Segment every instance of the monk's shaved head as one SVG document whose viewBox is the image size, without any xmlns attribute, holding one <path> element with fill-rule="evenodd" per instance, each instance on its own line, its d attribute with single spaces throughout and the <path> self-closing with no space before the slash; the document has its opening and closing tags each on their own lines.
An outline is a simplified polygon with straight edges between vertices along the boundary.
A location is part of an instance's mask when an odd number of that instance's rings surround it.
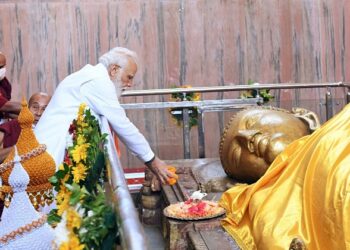
<svg viewBox="0 0 350 250">
<path fill-rule="evenodd" d="M 41 99 L 45 100 L 46 103 L 47 101 L 46 105 L 48 104 L 51 98 L 52 97 L 48 94 L 43 92 L 36 92 L 38 93 L 34 93 L 30 98 L 28 104 L 29 108 L 33 103 L 33 102 L 39 99 Z"/>
<path fill-rule="evenodd" d="M 45 110 L 51 98 L 51 96 L 46 93 L 40 92 L 36 93 L 34 93 L 30 98 L 28 104 L 29 110 L 33 113 L 34 117 L 34 123 L 36 126 L 36 124 L 39 120 L 42 114 Z"/>
</svg>

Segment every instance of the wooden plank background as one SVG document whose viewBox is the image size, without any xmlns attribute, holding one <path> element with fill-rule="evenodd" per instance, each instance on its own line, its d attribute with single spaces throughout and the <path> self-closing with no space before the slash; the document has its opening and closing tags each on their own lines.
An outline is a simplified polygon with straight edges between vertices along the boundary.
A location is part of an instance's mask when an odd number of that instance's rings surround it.
<svg viewBox="0 0 350 250">
<path fill-rule="evenodd" d="M 7 75 L 13 85 L 13 100 L 19 100 L 23 95 L 27 97 L 38 90 L 52 93 L 61 80 L 87 63 L 96 64 L 98 56 L 114 46 L 124 46 L 136 51 L 140 60 L 139 71 L 135 80 L 135 89 L 167 88 L 173 85 L 212 86 L 245 83 L 250 79 L 262 83 L 325 82 L 350 81 L 350 1 L 346 0 L 147 0 L 83 0 L 1 0 L 0 5 L 0 48 L 7 56 Z M 149 140 L 156 152 L 164 159 L 175 159 L 182 158 L 182 129 L 176 126 L 166 110 L 164 111 L 138 111 L 128 112 L 131 120 L 136 124 Z M 290 108 L 295 105 L 307 107 L 320 114 L 324 114 L 324 89 L 298 91 L 284 90 L 275 92 L 276 100 L 283 107 Z M 206 128 L 207 152 L 209 157 L 218 156 L 218 143 L 222 129 L 227 119 L 227 115 L 211 114 L 206 117 Z M 127 167 L 139 167 L 140 163 L 123 149 L 122 163 Z M 137 102 L 161 100 L 169 100 L 168 96 L 160 97 L 144 97 L 124 98 L 123 102 Z M 213 93 L 202 96 L 206 98 L 238 97 L 240 93 L 231 93 L 219 94 Z M 196 130 L 192 129 L 192 155 L 196 158 Z M 344 90 L 331 90 L 339 98 L 344 97 Z"/>
</svg>

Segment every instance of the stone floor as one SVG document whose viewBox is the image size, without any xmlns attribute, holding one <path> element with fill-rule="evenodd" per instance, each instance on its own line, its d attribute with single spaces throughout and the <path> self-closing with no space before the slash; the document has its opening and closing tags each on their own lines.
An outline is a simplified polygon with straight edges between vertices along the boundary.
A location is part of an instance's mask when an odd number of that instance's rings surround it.
<svg viewBox="0 0 350 250">
<path fill-rule="evenodd" d="M 144 225 L 144 230 L 146 238 L 148 244 L 147 249 L 152 250 L 164 250 L 165 248 L 164 244 L 164 240 L 163 240 L 160 228 L 157 226 L 152 226 Z"/>
</svg>

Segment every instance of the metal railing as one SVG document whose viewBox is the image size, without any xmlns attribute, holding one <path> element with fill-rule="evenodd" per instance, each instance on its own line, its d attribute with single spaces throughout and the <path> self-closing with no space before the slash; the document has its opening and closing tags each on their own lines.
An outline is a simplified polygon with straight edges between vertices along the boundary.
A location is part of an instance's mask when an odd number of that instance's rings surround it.
<svg viewBox="0 0 350 250">
<path fill-rule="evenodd" d="M 190 153 L 190 139 L 189 112 L 189 108 L 196 107 L 199 115 L 198 124 L 198 146 L 199 158 L 205 158 L 205 146 L 204 135 L 205 131 L 203 121 L 205 112 L 223 111 L 235 109 L 241 109 L 247 107 L 247 106 L 258 105 L 263 101 L 258 95 L 257 98 L 216 100 L 196 101 L 170 102 L 157 102 L 141 103 L 121 104 L 126 109 L 150 109 L 173 108 L 182 108 L 183 122 L 183 134 L 184 156 L 185 159 L 191 158 Z M 325 100 L 326 100 L 326 116 L 327 120 L 333 116 L 333 97 L 330 88 L 342 87 L 347 89 L 346 96 L 346 102 L 350 103 L 350 83 L 340 82 L 336 82 L 332 83 L 299 83 L 275 84 L 241 85 L 228 84 L 227 86 L 204 87 L 182 88 L 161 89 L 141 90 L 133 90 L 125 91 L 122 95 L 123 97 L 138 96 L 161 95 L 166 95 L 178 93 L 193 93 L 224 92 L 233 91 L 273 89 L 277 90 L 284 89 L 324 88 L 327 88 Z"/>
<path fill-rule="evenodd" d="M 202 87 L 182 88 L 159 89 L 141 90 L 130 90 L 123 92 L 122 97 L 132 96 L 160 95 L 162 95 L 177 93 L 191 93 L 196 92 L 200 93 L 215 92 L 239 91 L 248 90 L 276 89 L 289 89 L 312 88 L 316 88 L 339 87 L 347 87 L 349 92 L 350 87 L 350 83 L 344 82 L 336 82 L 332 83 L 295 83 L 291 84 L 291 83 L 282 84 L 278 83 L 274 84 L 245 85 L 236 85 L 232 83 L 227 83 L 227 86 Z"/>
<path fill-rule="evenodd" d="M 122 249 L 129 250 L 146 250 L 147 246 L 143 228 L 139 219 L 139 216 L 134 204 L 125 179 L 123 170 L 121 166 L 110 130 L 108 122 L 106 118 L 102 116 L 102 121 L 101 128 L 102 132 L 108 134 L 108 138 L 106 146 L 108 155 L 108 159 L 107 168 L 109 187 L 111 194 L 111 199 L 114 204 L 118 218 L 118 224 Z"/>
</svg>

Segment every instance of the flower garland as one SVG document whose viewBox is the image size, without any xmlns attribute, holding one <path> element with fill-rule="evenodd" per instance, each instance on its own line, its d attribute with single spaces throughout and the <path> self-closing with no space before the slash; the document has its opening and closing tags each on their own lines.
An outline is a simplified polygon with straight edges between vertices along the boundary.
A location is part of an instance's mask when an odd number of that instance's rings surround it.
<svg viewBox="0 0 350 250">
<path fill-rule="evenodd" d="M 175 93 L 171 94 L 171 101 L 181 102 L 182 101 L 198 101 L 202 98 L 201 97 L 200 93 L 193 92 L 189 93 Z M 183 116 L 182 112 L 183 108 L 171 108 L 170 107 L 169 112 L 175 121 L 178 126 L 181 126 L 183 121 Z M 198 109 L 195 107 L 190 107 L 189 109 L 188 107 L 189 113 L 189 126 L 190 128 L 197 125 L 198 123 Z M 192 86 L 190 85 L 184 85 L 180 87 L 183 88 L 192 88 Z M 175 88 L 179 88 L 177 87 L 172 87 Z"/>
<path fill-rule="evenodd" d="M 112 249 L 116 243 L 117 227 L 115 214 L 112 208 L 107 203 L 103 188 L 105 161 L 105 153 L 103 145 L 106 141 L 106 134 L 101 135 L 98 122 L 86 106 L 86 104 L 80 104 L 77 118 L 70 125 L 65 158 L 59 169 L 54 176 L 49 179 L 57 192 L 56 199 L 57 209 L 52 210 L 49 215 L 48 221 L 55 229 L 56 236 L 55 245 L 59 250 L 102 249 L 108 248 Z"/>
<path fill-rule="evenodd" d="M 245 99 L 246 98 L 255 98 L 259 96 L 260 97 L 263 99 L 263 103 L 267 103 L 271 100 L 274 99 L 274 96 L 270 94 L 270 90 L 268 89 L 262 89 L 258 90 L 252 89 L 254 90 L 249 90 L 245 91 L 241 94 L 241 98 Z M 248 81 L 248 85 L 259 85 L 259 83 L 257 83 L 249 79 Z"/>
</svg>

